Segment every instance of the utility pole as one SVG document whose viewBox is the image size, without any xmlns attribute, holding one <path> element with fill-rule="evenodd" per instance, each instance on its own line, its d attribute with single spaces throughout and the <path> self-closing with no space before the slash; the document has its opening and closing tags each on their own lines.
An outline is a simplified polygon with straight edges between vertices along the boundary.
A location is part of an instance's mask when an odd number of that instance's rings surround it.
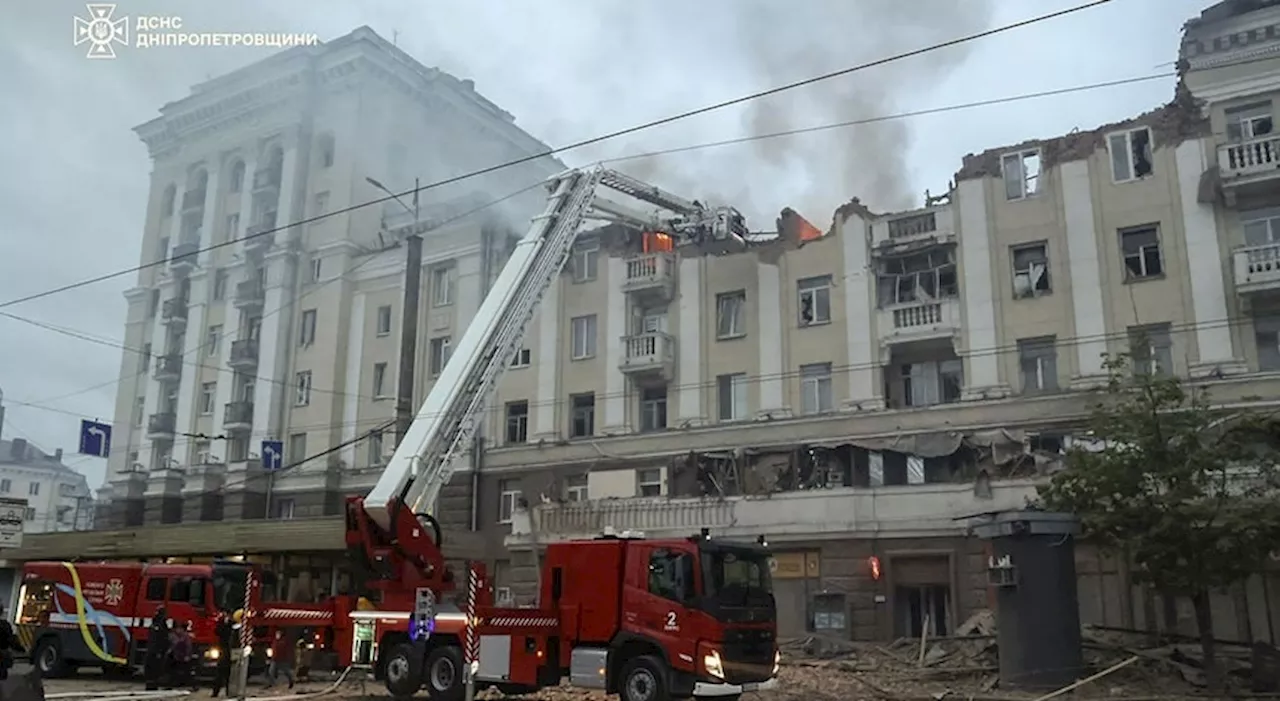
<svg viewBox="0 0 1280 701">
<path fill-rule="evenodd" d="M 412 232 L 406 239 L 406 269 L 402 321 L 396 411 L 396 445 L 403 440 L 413 420 L 415 412 L 414 402 L 415 370 L 420 296 L 423 240 L 418 228 L 420 221 L 419 192 L 419 179 L 415 178 L 412 209 L 414 217 Z"/>
</svg>

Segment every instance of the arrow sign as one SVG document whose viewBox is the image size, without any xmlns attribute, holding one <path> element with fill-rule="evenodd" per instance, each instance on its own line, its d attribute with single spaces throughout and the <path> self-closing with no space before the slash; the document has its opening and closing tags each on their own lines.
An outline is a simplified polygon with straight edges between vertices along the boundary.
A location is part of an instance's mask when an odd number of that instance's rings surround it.
<svg viewBox="0 0 1280 701">
<path fill-rule="evenodd" d="M 276 440 L 263 440 L 261 444 L 262 465 L 265 470 L 270 471 L 274 471 L 280 469 L 283 465 L 284 456 L 283 447 L 283 442 Z"/>
<path fill-rule="evenodd" d="M 82 420 L 79 435 L 79 453 L 102 458 L 108 457 L 110 453 L 112 433 L 112 425 L 89 420 Z"/>
</svg>

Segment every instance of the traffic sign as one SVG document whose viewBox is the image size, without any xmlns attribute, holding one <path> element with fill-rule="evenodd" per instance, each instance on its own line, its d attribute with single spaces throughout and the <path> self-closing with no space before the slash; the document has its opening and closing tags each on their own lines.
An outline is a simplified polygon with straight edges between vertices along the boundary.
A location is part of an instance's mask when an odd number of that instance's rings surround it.
<svg viewBox="0 0 1280 701">
<path fill-rule="evenodd" d="M 22 545 L 23 532 L 28 505 L 27 499 L 15 498 L 0 498 L 0 548 L 16 548 Z"/>
<path fill-rule="evenodd" d="M 283 442 L 276 440 L 263 440 L 261 444 L 261 452 L 263 468 L 268 471 L 274 471 L 279 469 L 283 466 L 284 460 Z"/>
<path fill-rule="evenodd" d="M 110 424 L 87 420 L 82 420 L 79 437 L 79 453 L 102 458 L 108 457 L 110 452 L 112 433 L 112 428 Z"/>
</svg>

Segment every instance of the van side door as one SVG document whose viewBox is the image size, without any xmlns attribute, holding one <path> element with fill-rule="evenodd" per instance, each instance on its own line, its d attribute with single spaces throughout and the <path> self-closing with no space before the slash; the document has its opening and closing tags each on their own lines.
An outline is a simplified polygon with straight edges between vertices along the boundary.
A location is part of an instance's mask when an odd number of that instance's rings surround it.
<svg viewBox="0 0 1280 701">
<path fill-rule="evenodd" d="M 674 669 L 691 672 L 695 670 L 696 637 L 691 620 L 687 620 L 687 605 L 696 589 L 690 574 L 694 571 L 692 554 L 678 549 L 638 545 L 636 568 L 642 570 L 642 578 L 638 585 L 626 587 L 627 596 L 635 597 L 635 601 L 624 601 L 625 621 L 633 632 L 656 642 L 667 652 L 669 662 Z"/>
</svg>

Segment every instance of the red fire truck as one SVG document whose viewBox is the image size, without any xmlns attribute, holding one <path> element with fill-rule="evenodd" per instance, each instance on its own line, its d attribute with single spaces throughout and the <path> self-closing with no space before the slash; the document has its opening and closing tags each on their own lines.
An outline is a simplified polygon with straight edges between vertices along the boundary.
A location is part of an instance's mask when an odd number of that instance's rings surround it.
<svg viewBox="0 0 1280 701">
<path fill-rule="evenodd" d="M 204 667 L 211 667 L 225 651 L 218 649 L 214 627 L 219 613 L 230 615 L 243 606 L 249 565 L 232 561 L 201 565 L 47 562 L 36 562 L 24 564 L 17 608 L 14 614 L 15 630 L 34 663 L 46 677 L 60 676 L 79 667 L 94 666 L 112 672 L 129 670 L 141 666 L 149 640 L 149 627 L 162 606 L 167 617 L 177 623 L 191 622 L 195 650 Z"/>
</svg>

